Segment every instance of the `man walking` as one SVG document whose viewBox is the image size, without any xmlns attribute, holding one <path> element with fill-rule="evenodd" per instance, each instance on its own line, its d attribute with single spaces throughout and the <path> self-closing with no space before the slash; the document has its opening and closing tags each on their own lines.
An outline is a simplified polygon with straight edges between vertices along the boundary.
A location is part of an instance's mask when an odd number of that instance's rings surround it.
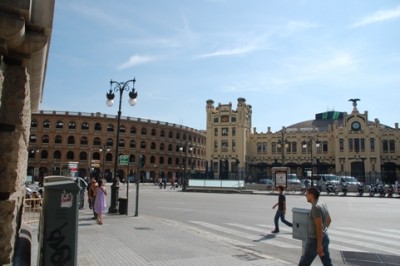
<svg viewBox="0 0 400 266">
<path fill-rule="evenodd" d="M 273 209 L 278 206 L 274 219 L 275 226 L 275 230 L 272 231 L 272 233 L 279 233 L 279 219 L 281 219 L 281 221 L 290 227 L 292 227 L 292 223 L 291 223 L 286 220 L 285 221 L 286 205 L 286 198 L 284 194 L 283 196 L 283 190 L 284 190 L 283 186 L 279 186 L 278 185 L 277 190 L 279 194 L 278 198 L 278 202 L 272 207 Z"/>
<path fill-rule="evenodd" d="M 319 201 L 319 197 L 320 193 L 315 187 L 312 187 L 307 190 L 306 194 L 306 198 L 308 202 L 312 205 L 311 209 L 309 213 L 309 227 L 308 238 L 305 247 L 303 256 L 302 256 L 298 265 L 301 266 L 307 266 L 311 264 L 317 255 L 320 257 L 321 261 L 324 266 L 331 266 L 332 264 L 328 248 L 329 244 L 329 238 L 327 232 L 327 230 L 331 222 L 331 218 L 327 207 L 325 203 Z"/>
</svg>

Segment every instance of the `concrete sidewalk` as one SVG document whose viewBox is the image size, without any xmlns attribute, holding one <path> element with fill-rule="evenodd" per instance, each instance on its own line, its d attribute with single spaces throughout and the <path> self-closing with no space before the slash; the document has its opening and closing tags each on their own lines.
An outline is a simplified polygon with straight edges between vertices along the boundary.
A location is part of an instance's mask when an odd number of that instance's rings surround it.
<svg viewBox="0 0 400 266">
<path fill-rule="evenodd" d="M 197 230 L 196 228 L 173 221 L 143 216 L 136 217 L 117 214 L 106 214 L 103 220 L 103 225 L 98 225 L 95 220 L 91 219 L 93 215 L 90 209 L 79 210 L 78 244 L 77 265 L 146 265 L 161 266 L 168 265 L 172 266 L 205 265 L 209 266 L 224 265 L 291 265 L 290 263 L 250 250 L 249 245 L 243 242 L 226 238 L 222 236 Z M 38 244 L 37 239 L 37 229 L 33 228 L 33 236 L 32 265 L 36 265 Z"/>
</svg>

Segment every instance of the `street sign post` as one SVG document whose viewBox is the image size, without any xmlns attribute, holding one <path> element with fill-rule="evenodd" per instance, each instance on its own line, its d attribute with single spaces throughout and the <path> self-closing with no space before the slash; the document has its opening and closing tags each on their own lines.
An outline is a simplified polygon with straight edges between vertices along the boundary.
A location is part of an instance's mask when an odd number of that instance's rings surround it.
<svg viewBox="0 0 400 266">
<path fill-rule="evenodd" d="M 129 156 L 127 155 L 120 155 L 119 158 L 119 164 L 122 165 L 129 165 Z"/>
</svg>

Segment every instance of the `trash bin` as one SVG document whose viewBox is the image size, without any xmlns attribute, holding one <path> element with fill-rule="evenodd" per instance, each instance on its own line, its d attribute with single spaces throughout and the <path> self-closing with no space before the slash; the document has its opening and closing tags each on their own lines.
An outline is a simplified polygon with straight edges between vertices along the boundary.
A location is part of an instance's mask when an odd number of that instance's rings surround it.
<svg viewBox="0 0 400 266">
<path fill-rule="evenodd" d="M 128 207 L 127 205 L 128 201 L 126 197 L 121 197 L 118 199 L 119 203 L 119 214 L 127 214 L 127 207 Z"/>
</svg>

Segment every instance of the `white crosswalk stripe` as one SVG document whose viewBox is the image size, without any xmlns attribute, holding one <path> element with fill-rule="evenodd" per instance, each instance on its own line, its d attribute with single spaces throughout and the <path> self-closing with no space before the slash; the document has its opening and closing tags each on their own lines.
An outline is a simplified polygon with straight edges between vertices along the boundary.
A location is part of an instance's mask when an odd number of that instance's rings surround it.
<svg viewBox="0 0 400 266">
<path fill-rule="evenodd" d="M 400 247 L 399 237 L 396 233 L 400 234 L 400 230 L 384 229 L 377 229 L 373 232 L 356 228 L 340 227 L 329 229 L 330 241 L 330 248 L 339 251 L 378 252 L 397 254 Z M 292 229 L 281 225 L 279 234 L 268 233 L 275 228 L 274 225 L 265 225 L 257 224 L 253 226 L 236 223 L 226 223 L 219 225 L 201 221 L 190 221 L 192 223 L 208 229 L 236 237 L 242 238 L 269 245 L 273 245 L 282 248 L 298 249 L 302 248 L 302 241 L 292 238 Z"/>
</svg>

